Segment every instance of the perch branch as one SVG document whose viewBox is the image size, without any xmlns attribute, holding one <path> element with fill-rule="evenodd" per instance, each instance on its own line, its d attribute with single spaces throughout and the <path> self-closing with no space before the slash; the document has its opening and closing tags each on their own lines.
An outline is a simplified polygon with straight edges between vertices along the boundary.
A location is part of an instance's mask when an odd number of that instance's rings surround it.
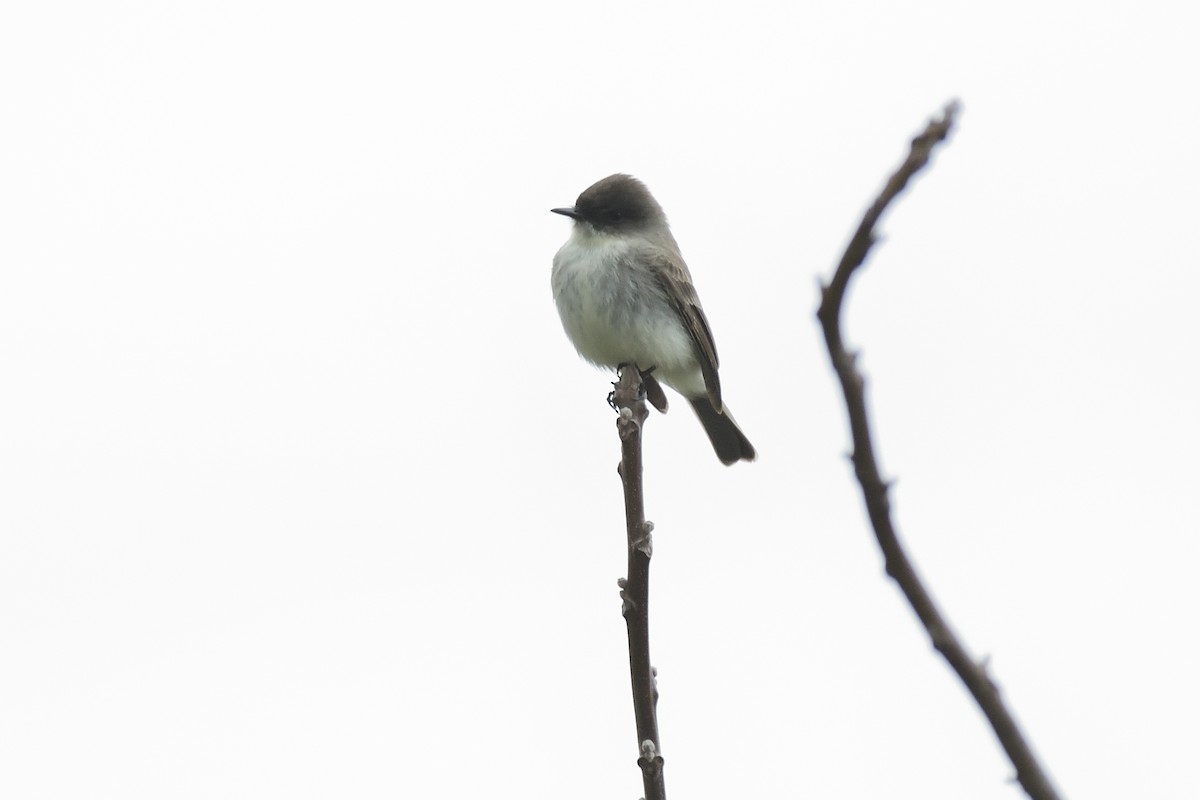
<svg viewBox="0 0 1200 800">
<path fill-rule="evenodd" d="M 642 426 L 648 415 L 642 380 L 636 365 L 620 368 L 612 400 L 618 412 L 617 426 L 621 442 L 622 456 L 619 471 L 623 483 L 626 514 L 628 554 L 627 577 L 620 582 L 623 614 L 627 627 L 630 668 L 639 754 L 638 764 L 642 771 L 646 800 L 665 800 L 663 768 L 656 713 L 657 691 L 649 650 L 648 584 L 650 559 L 652 554 L 651 523 L 645 521 L 642 480 Z"/>
</svg>

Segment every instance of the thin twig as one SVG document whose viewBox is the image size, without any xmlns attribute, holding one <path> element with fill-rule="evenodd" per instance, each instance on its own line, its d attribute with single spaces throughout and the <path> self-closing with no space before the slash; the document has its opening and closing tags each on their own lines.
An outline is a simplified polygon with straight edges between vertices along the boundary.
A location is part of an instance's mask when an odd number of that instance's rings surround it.
<svg viewBox="0 0 1200 800">
<path fill-rule="evenodd" d="M 642 426 L 648 414 L 641 377 L 635 365 L 620 369 L 618 380 L 614 385 L 613 402 L 618 411 L 617 425 L 622 447 L 622 458 L 619 469 L 624 488 L 627 527 L 628 561 L 627 577 L 620 582 L 623 614 L 627 627 L 630 668 L 639 753 L 638 764 L 643 774 L 645 800 L 665 800 L 663 767 L 656 715 L 657 691 L 649 650 L 648 597 L 649 566 L 652 553 L 651 524 L 645 520 L 642 487 Z"/>
<path fill-rule="evenodd" d="M 864 379 L 856 366 L 856 356 L 845 349 L 840 328 L 840 313 L 851 275 L 863 263 L 876 238 L 873 230 L 887 207 L 928 162 L 934 148 L 946 139 L 952 128 L 960 106 L 955 101 L 946 106 L 940 118 L 931 120 L 924 132 L 913 140 L 909 157 L 891 177 L 866 214 L 850 242 L 830 283 L 822 288 L 822 300 L 818 312 L 833 367 L 838 375 L 847 405 L 853 442 L 853 462 L 871 522 L 884 555 L 887 574 L 896 580 L 939 651 L 963 681 L 986 716 L 1017 772 L 1016 778 L 1029 796 L 1038 800 L 1057 800 L 1057 793 L 987 673 L 986 664 L 975 661 L 959 641 L 920 580 L 899 541 L 890 516 L 888 485 L 881 477 L 872 444 L 864 391 Z"/>
</svg>

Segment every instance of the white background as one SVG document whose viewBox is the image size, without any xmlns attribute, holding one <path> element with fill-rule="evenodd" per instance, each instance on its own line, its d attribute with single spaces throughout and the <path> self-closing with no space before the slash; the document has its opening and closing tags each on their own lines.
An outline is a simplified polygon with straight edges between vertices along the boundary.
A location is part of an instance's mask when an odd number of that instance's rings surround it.
<svg viewBox="0 0 1200 800">
<path fill-rule="evenodd" d="M 862 353 L 878 444 L 903 538 L 952 622 L 992 671 L 1065 796 L 1183 798 L 1200 796 L 1196 486 L 1199 104 L 1194 4 L 883 2 L 736 3 L 238 3 L 10 3 L 0 24 L 0 793 L 6 798 L 636 798 L 641 791 L 616 578 L 625 571 L 617 444 L 605 375 L 579 361 L 562 333 L 549 292 L 549 262 L 571 223 L 548 213 L 612 171 L 643 177 L 668 211 L 717 335 L 726 397 L 761 455 L 754 465 L 720 466 L 685 403 L 647 424 L 647 508 L 656 525 L 651 618 L 668 791 L 672 797 L 1020 798 L 991 733 L 884 574 L 848 465 L 846 420 L 814 317 L 818 276 L 828 276 L 861 213 L 932 113 L 954 96 L 965 103 L 960 130 L 884 222 L 886 237 L 852 287 L 845 330 Z"/>
</svg>

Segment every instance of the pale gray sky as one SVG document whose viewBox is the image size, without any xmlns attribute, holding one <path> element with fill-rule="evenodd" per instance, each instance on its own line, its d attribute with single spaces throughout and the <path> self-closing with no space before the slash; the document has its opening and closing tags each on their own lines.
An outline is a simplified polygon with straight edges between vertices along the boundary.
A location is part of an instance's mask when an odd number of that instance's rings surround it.
<svg viewBox="0 0 1200 800">
<path fill-rule="evenodd" d="M 846 335 L 863 353 L 882 464 L 894 478 L 896 521 L 924 576 L 974 653 L 991 655 L 994 674 L 1065 796 L 1185 798 L 1200 795 L 1197 472 L 1198 210 L 1200 111 L 1194 5 L 1015 1 L 995 8 L 962 3 L 284 3 L 13 3 L 0 16 L 0 375 L 0 794 L 7 798 L 629 797 L 641 792 L 616 578 L 625 571 L 617 445 L 604 374 L 579 361 L 562 333 L 549 292 L 549 264 L 570 223 L 547 212 L 613 171 L 642 177 L 665 207 L 700 290 L 721 351 L 724 394 L 761 456 L 756 464 L 721 467 L 683 402 L 648 423 L 647 514 L 656 524 L 651 613 L 668 792 L 674 797 L 1019 798 L 1002 751 L 884 574 L 846 459 L 848 430 L 814 319 L 817 277 L 828 276 L 860 214 L 928 118 L 953 96 L 965 103 L 960 130 L 885 222 L 886 238 L 851 289 Z"/>
</svg>

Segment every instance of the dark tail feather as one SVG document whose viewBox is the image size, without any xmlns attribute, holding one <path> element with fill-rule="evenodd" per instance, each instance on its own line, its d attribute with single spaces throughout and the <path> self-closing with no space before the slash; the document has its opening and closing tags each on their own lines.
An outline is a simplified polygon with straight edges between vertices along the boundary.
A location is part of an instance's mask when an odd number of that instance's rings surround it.
<svg viewBox="0 0 1200 800">
<path fill-rule="evenodd" d="M 726 465 L 730 465 L 740 460 L 753 461 L 756 457 L 756 451 L 742 432 L 733 418 L 726 409 L 723 413 L 716 410 L 707 397 L 689 398 L 720 460 Z"/>
</svg>

